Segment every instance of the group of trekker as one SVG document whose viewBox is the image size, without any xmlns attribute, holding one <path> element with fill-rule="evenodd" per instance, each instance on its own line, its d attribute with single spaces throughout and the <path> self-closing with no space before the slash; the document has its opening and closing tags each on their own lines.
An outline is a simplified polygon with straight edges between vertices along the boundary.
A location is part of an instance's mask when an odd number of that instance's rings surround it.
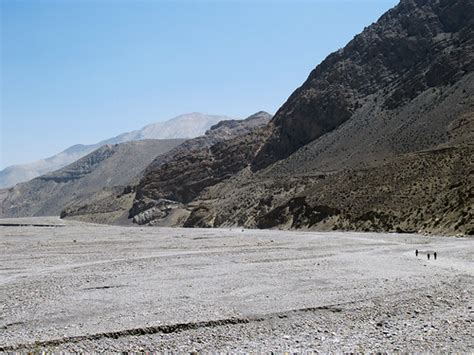
<svg viewBox="0 0 474 355">
<path fill-rule="evenodd" d="M 437 259 L 437 252 L 433 252 L 434 261 L 435 260 Z M 427 258 L 429 261 L 431 256 L 430 252 L 425 253 L 427 254 Z M 415 255 L 418 257 L 419 252 L 417 248 L 415 251 Z"/>
</svg>

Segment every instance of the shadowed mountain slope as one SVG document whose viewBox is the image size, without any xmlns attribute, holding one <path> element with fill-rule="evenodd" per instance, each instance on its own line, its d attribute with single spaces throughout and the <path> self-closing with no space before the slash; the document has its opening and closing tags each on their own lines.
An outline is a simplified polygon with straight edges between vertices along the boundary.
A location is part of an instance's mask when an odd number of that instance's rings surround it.
<svg viewBox="0 0 474 355">
<path fill-rule="evenodd" d="M 170 140 L 142 140 L 113 145 L 105 145 L 75 162 L 63 168 L 52 173 L 43 175 L 25 183 L 21 183 L 12 188 L 3 191 L 1 205 L 1 215 L 5 217 L 35 216 L 46 215 L 59 215 L 63 207 L 74 199 L 96 192 L 105 187 L 111 187 L 119 185 L 126 185 L 135 180 L 137 181 L 144 168 L 158 155 L 168 151 L 184 141 L 179 139 Z"/>
</svg>

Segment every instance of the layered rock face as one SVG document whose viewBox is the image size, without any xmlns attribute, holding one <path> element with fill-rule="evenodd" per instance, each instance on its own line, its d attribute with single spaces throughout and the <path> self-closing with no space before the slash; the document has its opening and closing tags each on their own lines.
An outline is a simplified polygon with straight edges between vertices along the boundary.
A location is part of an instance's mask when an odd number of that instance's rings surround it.
<svg viewBox="0 0 474 355">
<path fill-rule="evenodd" d="M 295 91 L 278 111 L 272 121 L 275 126 L 272 136 L 262 149 L 253 163 L 253 169 L 258 170 L 286 157 L 308 143 L 339 127 L 345 122 L 358 115 L 363 114 L 369 104 L 375 101 L 375 109 L 381 114 L 398 110 L 429 88 L 441 87 L 455 83 L 468 73 L 473 71 L 474 41 L 474 4 L 472 0 L 403 0 L 400 4 L 385 14 L 375 23 L 358 35 L 342 49 L 330 55 L 313 70 L 302 86 Z"/>
<path fill-rule="evenodd" d="M 137 223 L 144 224 L 167 215 L 171 201 L 178 204 L 185 204 L 191 202 L 205 188 L 216 184 L 228 178 L 248 165 L 260 147 L 267 131 L 266 126 L 271 117 L 268 113 L 259 112 L 241 121 L 230 120 L 221 122 L 212 127 L 204 136 L 187 141 L 180 146 L 166 154 L 156 158 L 147 169 L 137 188 L 135 200 L 129 215 Z"/>
</svg>

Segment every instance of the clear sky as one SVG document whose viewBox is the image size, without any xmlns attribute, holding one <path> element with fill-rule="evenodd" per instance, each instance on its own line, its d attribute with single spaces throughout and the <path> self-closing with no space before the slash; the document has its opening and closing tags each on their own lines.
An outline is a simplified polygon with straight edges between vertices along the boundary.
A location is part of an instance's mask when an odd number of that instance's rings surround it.
<svg viewBox="0 0 474 355">
<path fill-rule="evenodd" d="M 272 1 L 268 0 L 217 1 L 77 0 L 1 0 L 1 148 L 0 167 L 32 161 L 50 156 L 76 143 L 90 144 L 126 131 L 137 129 L 147 124 L 168 119 L 183 113 L 196 111 L 213 114 L 223 114 L 243 118 L 259 110 L 274 113 L 294 90 L 306 79 L 310 71 L 331 52 L 341 47 L 399 1 L 393 0 Z"/>
</svg>

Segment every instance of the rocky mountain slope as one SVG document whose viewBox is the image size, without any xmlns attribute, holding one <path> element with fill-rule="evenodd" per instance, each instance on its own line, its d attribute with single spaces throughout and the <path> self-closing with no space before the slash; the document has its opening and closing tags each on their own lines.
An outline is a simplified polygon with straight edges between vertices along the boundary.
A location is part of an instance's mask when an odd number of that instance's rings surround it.
<svg viewBox="0 0 474 355">
<path fill-rule="evenodd" d="M 266 128 L 253 133 L 260 136 L 249 138 L 252 149 L 242 142 L 242 137 L 230 140 L 210 154 L 229 158 L 244 157 L 234 169 L 226 171 L 227 164 L 215 160 L 226 175 L 225 179 L 209 180 L 216 168 L 205 157 L 197 155 L 194 160 L 185 158 L 168 163 L 173 170 L 185 173 L 189 167 L 194 174 L 180 175 L 174 186 L 168 186 L 169 174 L 149 174 L 141 186 L 131 213 L 137 223 L 160 224 L 166 214 L 150 212 L 145 218 L 136 218 L 136 212 L 148 208 L 147 201 L 169 200 L 192 212 L 180 224 L 190 227 L 244 226 L 254 228 L 297 228 L 418 231 L 455 234 L 459 233 L 472 234 L 474 195 L 473 191 L 474 89 L 474 0 L 402 0 L 399 4 L 354 38 L 346 47 L 330 55 L 312 71 L 306 82 L 291 95 Z"/>
<path fill-rule="evenodd" d="M 27 181 L 36 177 L 59 169 L 77 160 L 104 145 L 109 144 L 116 144 L 131 141 L 147 139 L 160 139 L 193 138 L 201 135 L 212 126 L 223 120 L 227 120 L 232 119 L 226 116 L 214 115 L 209 115 L 195 112 L 181 115 L 166 121 L 151 124 L 144 127 L 142 129 L 124 133 L 117 136 L 102 141 L 95 144 L 87 145 L 77 144 L 51 157 L 27 164 L 9 166 L 0 171 L 0 188 L 4 188 L 13 186 L 18 183 Z"/>
<path fill-rule="evenodd" d="M 454 117 L 444 118 L 439 115 L 434 119 L 415 117 L 417 110 L 428 111 L 440 109 L 439 104 L 445 96 L 443 91 L 461 80 L 473 70 L 474 42 L 473 28 L 474 24 L 474 4 L 472 0 L 402 0 L 399 5 L 385 13 L 379 20 L 359 34 L 342 49 L 330 55 L 312 71 L 307 80 L 289 98 L 276 114 L 272 122 L 275 128 L 271 137 L 253 163 L 254 169 L 259 169 L 288 156 L 299 148 L 332 131 L 349 121 L 357 120 L 366 134 L 370 134 L 384 141 L 384 135 L 394 134 L 394 121 L 399 130 L 385 146 L 388 154 L 404 153 L 418 149 L 425 149 L 442 142 L 445 138 L 441 131 Z M 459 98 L 451 104 L 449 108 L 458 112 L 457 101 L 463 101 Z M 411 107 L 414 99 L 423 100 L 420 107 Z M 359 131 L 352 135 L 360 140 Z M 394 147 L 386 147 L 393 142 Z"/>
<path fill-rule="evenodd" d="M 224 120 L 211 127 L 203 136 L 188 140 L 164 154 L 157 156 L 154 160 L 146 169 L 139 183 L 134 186 L 129 186 L 124 192 L 114 189 L 108 189 L 84 199 L 76 199 L 63 210 L 62 216 L 103 223 L 125 222 L 124 218 L 116 219 L 130 208 L 129 216 L 137 223 L 161 223 L 174 225 L 189 215 L 189 210 L 182 204 L 189 202 L 195 197 L 206 187 L 226 179 L 245 167 L 253 157 L 255 149 L 261 142 L 261 132 L 271 119 L 271 115 L 261 111 L 243 120 Z M 226 142 L 232 142 L 231 146 Z"/>
<path fill-rule="evenodd" d="M 206 191 L 194 202 L 197 206 L 184 224 L 188 226 L 205 227 L 228 227 L 237 225 L 252 228 L 297 228 L 327 230 L 350 230 L 404 232 L 423 232 L 447 234 L 474 234 L 473 188 L 474 164 L 467 157 L 474 157 L 474 145 L 460 145 L 402 155 L 382 165 L 358 169 L 348 169 L 328 174 L 289 177 L 278 179 L 252 175 L 248 170 L 224 183 L 216 185 Z M 248 183 L 250 174 L 254 183 Z M 237 190 L 232 186 L 240 186 Z"/>
<path fill-rule="evenodd" d="M 75 199 L 84 198 L 104 188 L 111 188 L 115 186 L 127 185 L 136 180 L 137 182 L 143 170 L 156 156 L 164 153 L 182 143 L 185 139 L 172 139 L 168 140 L 143 140 L 111 145 L 105 145 L 75 162 L 57 171 L 43 175 L 27 182 L 18 184 L 13 188 L 2 190 L 0 216 L 5 217 L 37 216 L 44 215 L 59 215 L 62 208 Z"/>
</svg>

